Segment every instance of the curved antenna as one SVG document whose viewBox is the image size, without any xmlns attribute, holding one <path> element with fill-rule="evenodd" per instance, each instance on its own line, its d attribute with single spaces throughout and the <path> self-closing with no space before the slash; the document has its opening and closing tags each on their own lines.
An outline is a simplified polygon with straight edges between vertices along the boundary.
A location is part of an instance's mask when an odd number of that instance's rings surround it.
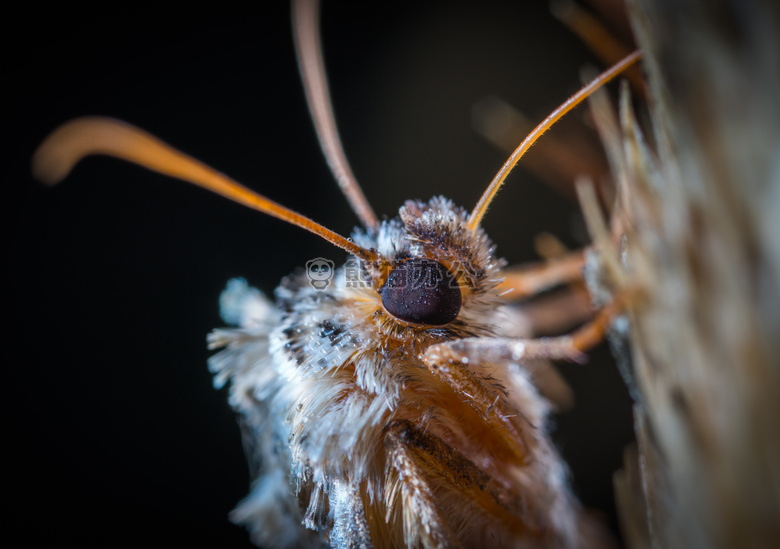
<svg viewBox="0 0 780 549">
<path fill-rule="evenodd" d="M 378 220 L 367 200 L 350 167 L 342 146 L 335 121 L 325 73 L 319 30 L 319 2 L 315 0 L 294 0 L 293 5 L 293 25 L 295 48 L 308 106 L 314 123 L 319 142 L 331 170 L 347 200 L 366 228 L 378 228 Z"/>
<path fill-rule="evenodd" d="M 147 133 L 124 122 L 104 117 L 86 117 L 73 120 L 62 125 L 46 138 L 33 155 L 32 166 L 33 175 L 46 184 L 53 185 L 62 180 L 83 157 L 98 154 L 113 156 L 142 166 L 157 172 L 192 183 L 246 206 L 300 227 L 317 235 L 363 260 L 372 261 L 379 257 L 375 251 L 362 248 L 344 237 L 301 215 L 278 204 L 258 194 L 189 156 L 173 148 Z"/>
<path fill-rule="evenodd" d="M 479 200 L 468 220 L 467 227 L 473 231 L 478 227 L 488 207 L 503 184 L 507 176 L 527 150 L 531 147 L 538 138 L 561 118 L 594 92 L 641 58 L 641 51 L 637 50 L 598 76 L 591 82 L 570 98 L 553 112 L 528 135 L 512 154 L 501 168 Z"/>
</svg>

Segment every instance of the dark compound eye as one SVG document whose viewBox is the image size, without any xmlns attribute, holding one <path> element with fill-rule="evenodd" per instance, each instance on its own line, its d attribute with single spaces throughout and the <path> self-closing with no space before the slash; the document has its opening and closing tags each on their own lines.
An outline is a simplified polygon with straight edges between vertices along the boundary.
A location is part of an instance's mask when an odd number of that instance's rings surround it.
<svg viewBox="0 0 780 549">
<path fill-rule="evenodd" d="M 454 320 L 460 311 L 462 297 L 456 278 L 445 266 L 438 262 L 422 258 L 413 258 L 402 263 L 392 270 L 381 292 L 382 304 L 387 312 L 400 320 L 412 323 L 436 326 L 444 325 Z"/>
</svg>

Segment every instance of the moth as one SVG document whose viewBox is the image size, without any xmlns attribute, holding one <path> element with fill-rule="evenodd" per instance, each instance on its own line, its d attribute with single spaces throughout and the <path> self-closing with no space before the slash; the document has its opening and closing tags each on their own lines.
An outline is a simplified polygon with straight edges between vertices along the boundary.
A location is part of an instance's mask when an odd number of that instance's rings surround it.
<svg viewBox="0 0 780 549">
<path fill-rule="evenodd" d="M 222 299 L 225 318 L 243 326 L 237 330 L 217 331 L 211 337 L 212 345 L 228 347 L 211 361 L 213 371 L 231 384 L 231 400 L 244 417 L 252 441 L 257 477 L 253 494 L 236 511 L 235 518 L 249 525 L 259 543 L 272 546 L 327 542 L 334 546 L 365 545 L 470 545 L 489 536 L 510 546 L 518 543 L 575 545 L 586 522 L 566 487 L 564 469 L 542 428 L 547 407 L 520 366 L 522 353 L 506 358 L 507 346 L 496 345 L 504 308 L 498 296 L 502 265 L 480 225 L 481 214 L 468 214 L 444 199 L 407 203 L 399 219 L 377 224 L 364 209 L 364 199 L 351 199 L 365 225 L 350 241 L 300 219 L 294 214 L 242 190 L 233 196 L 321 233 L 356 259 L 352 274 L 344 266 L 324 290 L 311 285 L 305 273 L 291 276 L 279 289 L 276 304 L 239 282 L 233 283 Z M 72 146 L 107 131 L 87 148 L 94 152 L 123 135 L 132 141 L 142 134 L 112 122 L 86 121 L 66 127 L 76 132 L 53 142 Z M 572 356 L 577 349 L 546 345 L 535 356 Z M 40 158 L 52 159 L 51 150 L 64 150 L 58 145 L 42 151 Z M 322 94 L 323 86 L 309 83 L 309 94 Z M 127 147 L 120 145 L 111 154 L 128 157 Z M 319 55 L 301 53 L 304 67 Z M 335 132 L 319 129 L 323 140 L 335 138 Z M 467 389 L 483 386 L 487 400 Z M 307 26 L 301 34 L 315 37 L 315 26 Z M 348 176 L 346 188 L 356 189 Z M 230 184 L 222 192 L 235 193 Z M 484 353 L 498 353 L 486 361 Z M 417 298 L 407 295 L 410 285 Z M 535 342 L 521 343 L 530 350 Z M 72 160 L 84 153 L 69 153 Z M 441 306 L 427 308 L 433 300 Z"/>
</svg>

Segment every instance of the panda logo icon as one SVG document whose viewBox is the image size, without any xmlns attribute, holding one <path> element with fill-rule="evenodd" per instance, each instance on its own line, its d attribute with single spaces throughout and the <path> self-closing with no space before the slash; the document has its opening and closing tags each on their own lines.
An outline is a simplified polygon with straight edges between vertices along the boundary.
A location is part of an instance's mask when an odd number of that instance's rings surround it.
<svg viewBox="0 0 780 549">
<path fill-rule="evenodd" d="M 327 288 L 333 275 L 335 265 L 333 261 L 321 257 L 310 260 L 306 263 L 306 272 L 311 286 L 316 290 L 321 291 Z"/>
</svg>

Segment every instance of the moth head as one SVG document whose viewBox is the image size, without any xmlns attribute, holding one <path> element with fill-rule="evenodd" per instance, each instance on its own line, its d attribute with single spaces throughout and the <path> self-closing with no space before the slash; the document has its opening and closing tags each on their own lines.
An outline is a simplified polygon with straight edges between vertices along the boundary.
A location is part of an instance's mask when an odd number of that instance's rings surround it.
<svg viewBox="0 0 780 549">
<path fill-rule="evenodd" d="M 479 304 L 499 280 L 498 271 L 504 263 L 494 257 L 492 245 L 482 229 L 472 230 L 467 225 L 468 213 L 444 197 L 436 197 L 427 202 L 409 201 L 400 209 L 399 217 L 382 223 L 376 232 L 359 232 L 352 236 L 355 242 L 376 250 L 381 259 L 374 263 L 364 264 L 377 304 L 380 321 L 400 330 L 406 328 L 457 329 L 474 305 Z"/>
</svg>

